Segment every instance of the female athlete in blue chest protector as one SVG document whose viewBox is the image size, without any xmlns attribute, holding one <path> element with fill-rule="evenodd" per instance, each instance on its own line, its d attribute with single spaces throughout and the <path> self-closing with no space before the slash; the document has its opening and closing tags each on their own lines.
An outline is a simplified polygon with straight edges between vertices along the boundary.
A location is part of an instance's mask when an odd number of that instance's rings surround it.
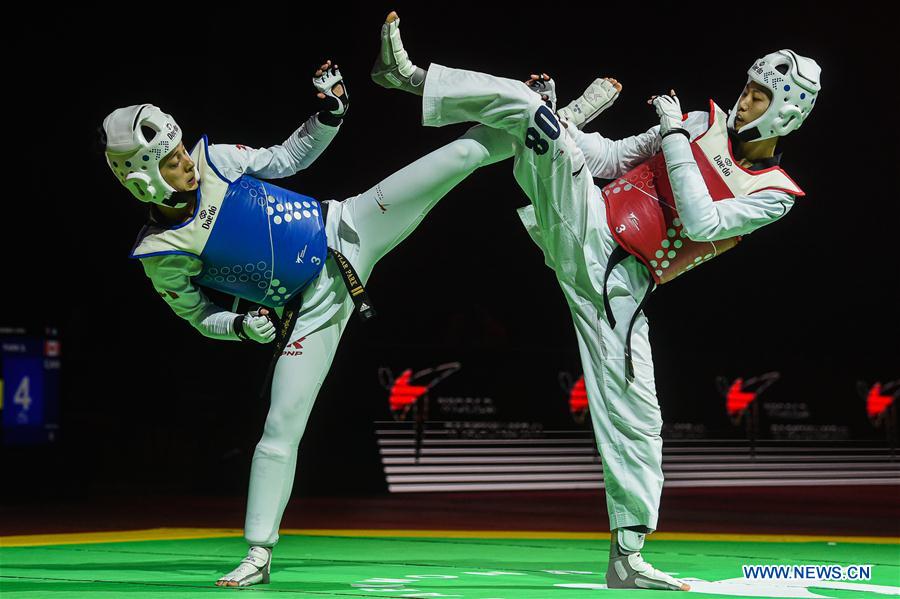
<svg viewBox="0 0 900 599">
<path fill-rule="evenodd" d="M 182 131 L 172 117 L 148 103 L 114 110 L 104 121 L 107 161 L 117 178 L 137 199 L 150 204 L 151 221 L 142 231 L 131 255 L 140 260 L 156 291 L 175 312 L 209 338 L 270 343 L 277 336 L 271 313 L 303 302 L 283 336 L 283 346 L 274 368 L 269 412 L 252 463 L 244 534 L 251 550 L 240 564 L 216 583 L 221 586 L 245 586 L 267 582 L 281 519 L 292 489 L 299 444 L 316 397 L 332 361 L 342 332 L 352 313 L 370 314 L 363 287 L 377 261 L 406 238 L 445 194 L 477 168 L 512 155 L 512 145 L 479 127 L 398 171 L 365 192 L 342 201 L 321 201 L 271 184 L 269 180 L 290 176 L 314 163 L 336 135 L 348 107 L 348 95 L 339 70 L 328 61 L 316 72 L 313 82 L 327 108 L 310 117 L 280 145 L 258 149 L 240 145 L 210 144 L 204 136 L 189 152 L 182 143 Z M 251 301 L 260 307 L 242 315 L 211 302 L 202 290 L 205 286 Z"/>
</svg>

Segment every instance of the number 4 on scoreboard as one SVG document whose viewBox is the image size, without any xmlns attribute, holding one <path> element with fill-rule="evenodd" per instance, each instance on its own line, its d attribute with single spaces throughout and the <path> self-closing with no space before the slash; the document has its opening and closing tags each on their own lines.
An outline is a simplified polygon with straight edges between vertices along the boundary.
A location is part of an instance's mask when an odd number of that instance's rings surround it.
<svg viewBox="0 0 900 599">
<path fill-rule="evenodd" d="M 2 426 L 4 430 L 9 429 L 40 427 L 44 425 L 44 391 L 45 387 L 44 374 L 44 358 L 40 357 L 24 356 L 4 357 L 2 366 L 3 394 Z"/>
<path fill-rule="evenodd" d="M 22 412 L 26 412 L 30 409 L 32 402 L 30 391 L 30 376 L 23 376 L 13 398 L 13 404 L 22 407 Z"/>
</svg>

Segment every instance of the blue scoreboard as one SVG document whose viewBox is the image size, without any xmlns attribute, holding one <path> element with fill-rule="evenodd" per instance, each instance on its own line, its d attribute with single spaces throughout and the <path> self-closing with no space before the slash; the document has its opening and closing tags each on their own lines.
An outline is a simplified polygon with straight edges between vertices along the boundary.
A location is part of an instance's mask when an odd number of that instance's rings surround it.
<svg viewBox="0 0 900 599">
<path fill-rule="evenodd" d="M 61 346 L 57 330 L 50 328 L 40 331 L 11 327 L 0 327 L 0 403 L 2 415 L 2 445 L 29 445 L 54 442 L 58 436 Z"/>
</svg>

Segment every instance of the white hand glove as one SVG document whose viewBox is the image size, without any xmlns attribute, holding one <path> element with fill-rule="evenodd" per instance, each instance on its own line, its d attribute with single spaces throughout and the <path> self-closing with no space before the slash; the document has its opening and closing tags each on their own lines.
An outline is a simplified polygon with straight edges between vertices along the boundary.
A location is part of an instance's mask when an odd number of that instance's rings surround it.
<svg viewBox="0 0 900 599">
<path fill-rule="evenodd" d="M 613 78 L 598 78 L 590 85 L 580 97 L 558 111 L 558 116 L 564 120 L 580 129 L 612 105 L 618 97 L 622 86 Z"/>
<path fill-rule="evenodd" d="M 670 90 L 670 95 L 653 96 L 649 102 L 653 104 L 660 119 L 660 135 L 664 137 L 670 132 L 674 130 L 685 131 L 682 126 L 683 120 L 683 115 L 678 98 L 675 94 L 674 90 Z"/>
<path fill-rule="evenodd" d="M 525 81 L 526 85 L 533 91 L 541 96 L 544 101 L 554 113 L 556 110 L 557 98 L 554 81 L 548 74 L 544 73 L 540 75 L 532 74 L 529 79 Z"/>
<path fill-rule="evenodd" d="M 242 327 L 244 332 L 249 339 L 264 344 L 273 341 L 276 335 L 276 327 L 267 314 L 261 314 L 260 311 L 252 311 L 243 316 Z"/>
<path fill-rule="evenodd" d="M 325 109 L 336 117 L 344 117 L 349 107 L 349 95 L 341 74 L 337 65 L 333 65 L 328 59 L 316 72 L 313 78 L 313 84 L 317 91 L 317 97 L 325 102 Z"/>
</svg>

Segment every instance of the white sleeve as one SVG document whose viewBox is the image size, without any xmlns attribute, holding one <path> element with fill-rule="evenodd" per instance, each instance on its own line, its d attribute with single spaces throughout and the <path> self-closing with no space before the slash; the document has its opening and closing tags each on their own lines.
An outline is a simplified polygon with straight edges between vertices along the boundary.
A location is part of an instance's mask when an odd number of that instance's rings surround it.
<svg viewBox="0 0 900 599">
<path fill-rule="evenodd" d="M 226 178 L 233 180 L 243 174 L 254 175 L 264 179 L 273 179 L 287 177 L 311 165 L 325 150 L 337 134 L 340 127 L 333 127 L 320 122 L 317 115 L 313 115 L 306 121 L 280 145 L 257 149 L 241 145 L 219 144 L 211 145 L 209 149 L 214 162 Z"/>
<path fill-rule="evenodd" d="M 155 289 L 177 315 L 186 320 L 206 337 L 222 340 L 239 340 L 233 328 L 234 320 L 240 315 L 221 308 L 209 300 L 190 279 L 202 271 L 202 262 L 196 258 L 184 255 L 149 256 L 140 260 Z"/>
<path fill-rule="evenodd" d="M 568 129 L 585 158 L 586 163 L 593 177 L 608 179 L 619 177 L 630 169 L 652 157 L 660 149 L 659 126 L 653 127 L 644 133 L 618 140 L 612 140 L 604 137 L 598 133 L 583 133 L 571 125 Z"/>
<path fill-rule="evenodd" d="M 695 161 L 687 138 L 679 134 L 671 134 L 661 141 L 670 181 L 679 215 L 689 238 L 696 241 L 714 241 L 750 233 L 777 220 L 786 214 L 794 204 L 794 197 L 786 192 L 767 190 L 745 195 L 713 201 Z"/>
<path fill-rule="evenodd" d="M 612 140 L 604 137 L 598 133 L 582 133 L 572 126 L 568 129 L 585 158 L 592 176 L 597 178 L 612 179 L 620 176 L 658 153 L 661 148 L 661 140 L 659 134 L 660 127 L 657 125 L 640 134 L 618 140 Z M 693 139 L 708 129 L 708 112 L 695 111 L 688 114 L 683 125 L 691 134 Z"/>
</svg>

